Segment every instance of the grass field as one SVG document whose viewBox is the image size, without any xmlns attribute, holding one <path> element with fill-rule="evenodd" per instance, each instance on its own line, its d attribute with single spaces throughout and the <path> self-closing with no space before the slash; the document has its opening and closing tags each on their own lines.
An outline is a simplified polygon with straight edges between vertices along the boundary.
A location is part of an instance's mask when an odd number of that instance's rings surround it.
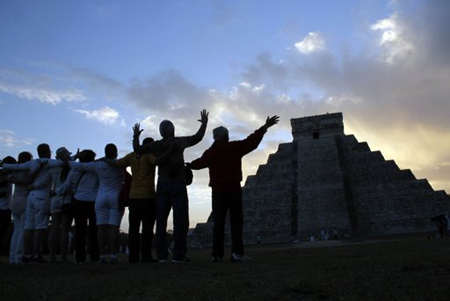
<svg viewBox="0 0 450 301">
<path fill-rule="evenodd" d="M 430 240 L 422 237 L 363 241 L 301 243 L 294 245 L 264 245 L 247 247 L 247 254 L 253 258 L 252 263 L 211 262 L 208 250 L 189 250 L 188 255 L 193 262 L 178 264 L 174 263 L 131 265 L 126 262 L 126 255 L 122 255 L 122 264 L 92 264 L 76 265 L 71 263 L 14 265 L 0 264 L 0 300 L 271 300 L 450 300 L 450 240 Z M 4 263 L 8 258 L 1 258 Z"/>
</svg>

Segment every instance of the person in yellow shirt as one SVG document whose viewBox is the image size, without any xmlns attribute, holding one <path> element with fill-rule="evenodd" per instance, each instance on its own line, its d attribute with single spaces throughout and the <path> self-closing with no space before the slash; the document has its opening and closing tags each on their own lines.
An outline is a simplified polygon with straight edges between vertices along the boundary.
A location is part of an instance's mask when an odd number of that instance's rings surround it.
<svg viewBox="0 0 450 301">
<path fill-rule="evenodd" d="M 154 154 L 140 154 L 132 152 L 120 159 L 116 160 L 107 160 L 108 164 L 124 168 L 131 167 L 132 178 L 129 195 L 129 230 L 128 234 L 129 256 L 129 263 L 148 262 L 155 262 L 151 253 L 152 242 L 154 235 L 153 230 L 156 218 L 155 187 L 155 162 L 156 158 Z M 155 140 L 151 138 L 145 138 L 143 144 L 151 143 Z M 142 239 L 140 239 L 140 230 L 142 222 Z"/>
</svg>

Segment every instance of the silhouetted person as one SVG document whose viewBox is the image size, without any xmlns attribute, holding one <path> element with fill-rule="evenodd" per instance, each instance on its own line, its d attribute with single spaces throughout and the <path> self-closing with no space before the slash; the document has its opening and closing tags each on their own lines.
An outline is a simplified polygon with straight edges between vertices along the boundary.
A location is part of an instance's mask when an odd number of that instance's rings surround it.
<svg viewBox="0 0 450 301">
<path fill-rule="evenodd" d="M 2 250 L 2 245 L 10 224 L 11 222 L 11 214 L 10 205 L 12 194 L 12 184 L 9 179 L 11 172 L 7 170 L 0 170 L 0 250 Z M 3 159 L 4 164 L 5 163 L 13 164 L 17 162 L 12 156 L 8 156 Z"/>
<path fill-rule="evenodd" d="M 200 117 L 201 126 L 195 135 L 186 137 L 175 137 L 175 128 L 171 121 L 167 120 L 162 121 L 160 125 L 160 134 L 164 138 L 153 143 L 139 146 L 139 136 L 141 132 L 139 124 L 135 124 L 134 131 L 133 148 L 136 153 L 154 153 L 157 157 L 158 173 L 157 196 L 156 202 L 157 212 L 156 241 L 158 259 L 162 262 L 167 261 L 168 255 L 168 248 L 166 240 L 167 219 L 172 207 L 173 213 L 174 232 L 173 237 L 174 243 L 173 262 L 185 262 L 190 260 L 186 256 L 187 247 L 186 238 L 189 226 L 188 200 L 185 173 L 184 150 L 196 144 L 202 140 L 206 130 L 208 119 L 208 112 L 204 110 L 200 112 L 201 118 Z"/>
<path fill-rule="evenodd" d="M 41 255 L 41 251 L 46 229 L 48 228 L 49 218 L 50 195 L 50 191 L 52 187 L 51 177 L 47 177 L 47 174 L 52 167 L 63 166 L 66 164 L 59 160 L 51 160 L 51 151 L 48 144 L 42 143 L 37 148 L 39 159 L 32 160 L 21 164 L 4 164 L 2 168 L 16 171 L 27 170 L 35 175 L 33 183 L 29 188 L 30 192 L 28 196 L 26 209 L 25 238 L 24 253 L 23 262 L 35 261 L 39 263 L 46 262 Z M 31 241 L 33 245 L 31 247 Z"/>
<path fill-rule="evenodd" d="M 267 119 L 265 124 L 245 139 L 240 141 L 229 141 L 228 130 L 224 127 L 218 127 L 213 130 L 214 142 L 212 146 L 204 152 L 202 156 L 191 163 L 190 167 L 195 170 L 209 168 L 210 183 L 209 184 L 212 188 L 212 214 L 214 219 L 213 246 L 212 257 L 214 262 L 221 261 L 224 255 L 224 234 L 225 220 L 227 212 L 229 209 L 232 241 L 232 248 L 231 261 L 246 261 L 251 259 L 244 255 L 244 247 L 242 239 L 243 218 L 241 185 L 242 177 L 242 157 L 257 148 L 268 128 L 278 123 L 279 117 L 274 116 Z"/>
<path fill-rule="evenodd" d="M 56 192 L 61 195 L 66 194 L 69 190 L 72 194 L 72 206 L 75 222 L 75 238 L 76 254 L 75 258 L 77 263 L 81 264 L 85 262 L 86 258 L 86 239 L 89 230 L 89 243 L 91 247 L 89 253 L 91 262 L 98 262 L 100 257 L 97 236 L 97 222 L 95 210 L 95 201 L 99 184 L 98 175 L 94 172 L 81 170 L 72 168 L 65 182 Z M 94 162 L 96 154 L 91 150 L 83 150 L 76 155 L 81 163 Z"/>
<path fill-rule="evenodd" d="M 70 204 L 72 195 L 69 191 L 63 194 L 56 194 L 56 190 L 62 185 L 63 185 L 69 173 L 70 169 L 68 164 L 62 167 L 53 167 L 46 176 L 51 178 L 53 185 L 51 193 L 52 196 L 50 202 L 51 226 L 48 238 L 48 242 L 50 257 L 50 262 L 57 262 L 56 253 L 58 242 L 59 241 L 61 257 L 61 262 L 67 262 L 68 260 L 67 256 L 68 248 L 68 234 L 73 218 L 70 213 L 63 210 L 63 204 Z M 70 157 L 71 153 L 63 146 L 56 151 L 56 159 L 60 160 L 66 163 L 70 162 Z M 42 181 L 46 182 L 47 178 Z"/>
<path fill-rule="evenodd" d="M 97 224 L 98 241 L 100 252 L 100 261 L 105 264 L 107 260 L 106 255 L 107 243 L 109 234 L 109 248 L 111 256 L 111 263 L 115 263 L 119 262 L 117 255 L 119 248 L 119 230 L 122 217 L 124 212 L 119 209 L 119 194 L 122 187 L 124 174 L 122 168 L 116 167 L 112 167 L 103 161 L 86 163 L 72 162 L 70 167 L 97 173 L 99 180 L 99 187 L 95 202 L 95 208 Z M 105 147 L 105 157 L 109 159 L 116 159 L 118 152 L 117 147 L 113 144 L 107 144 Z"/>
<path fill-rule="evenodd" d="M 129 230 L 128 234 L 129 258 L 129 263 L 148 262 L 153 262 L 151 251 L 154 234 L 153 230 L 155 223 L 156 216 L 155 189 L 155 162 L 156 158 L 154 154 L 142 154 L 131 152 L 121 159 L 115 160 L 106 160 L 107 163 L 113 166 L 117 166 L 122 168 L 131 167 L 132 179 L 128 199 L 129 197 Z M 143 145 L 154 142 L 153 138 L 144 138 Z M 142 224 L 142 239 L 140 235 L 141 222 Z"/>
<path fill-rule="evenodd" d="M 12 173 L 10 180 L 14 185 L 14 192 L 11 204 L 11 211 L 13 216 L 14 226 L 14 232 L 11 240 L 10 253 L 10 263 L 17 264 L 22 263 L 22 259 L 24 246 L 25 220 L 25 211 L 29 192 L 28 188 L 32 183 L 31 173 L 28 171 L 18 171 Z M 32 154 L 28 152 L 21 152 L 18 157 L 18 162 L 19 164 L 27 162 L 33 159 Z"/>
</svg>

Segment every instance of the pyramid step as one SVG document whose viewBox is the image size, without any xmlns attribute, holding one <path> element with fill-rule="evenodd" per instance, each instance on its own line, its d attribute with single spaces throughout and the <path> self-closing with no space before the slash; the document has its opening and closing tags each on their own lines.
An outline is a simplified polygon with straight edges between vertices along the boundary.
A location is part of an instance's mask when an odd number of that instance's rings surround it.
<svg viewBox="0 0 450 301">
<path fill-rule="evenodd" d="M 362 164 L 380 162 L 385 161 L 384 157 L 383 156 L 380 151 L 375 151 L 373 152 L 353 152 L 350 154 L 346 154 L 346 159 L 345 157 L 346 162 L 350 163 L 351 164 Z"/>
</svg>

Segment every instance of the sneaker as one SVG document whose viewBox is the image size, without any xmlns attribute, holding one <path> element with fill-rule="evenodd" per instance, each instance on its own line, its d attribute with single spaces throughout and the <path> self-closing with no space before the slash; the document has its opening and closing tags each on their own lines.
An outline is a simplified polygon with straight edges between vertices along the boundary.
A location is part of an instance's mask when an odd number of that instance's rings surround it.
<svg viewBox="0 0 450 301">
<path fill-rule="evenodd" d="M 166 259 L 160 259 L 159 258 L 158 263 L 167 263 L 168 260 Z"/>
<path fill-rule="evenodd" d="M 43 263 L 47 263 L 48 261 L 44 259 L 41 255 L 40 255 L 36 257 L 32 257 L 30 261 L 30 262 Z"/>
<path fill-rule="evenodd" d="M 177 263 L 181 263 L 190 262 L 191 260 L 185 256 L 181 258 L 174 258 L 173 257 L 172 262 Z"/>
<path fill-rule="evenodd" d="M 106 264 L 107 263 L 107 259 L 105 256 L 104 258 L 100 258 L 100 260 L 96 263 L 101 264 Z"/>
<path fill-rule="evenodd" d="M 251 261 L 251 258 L 244 255 L 236 254 L 237 253 L 232 253 L 231 257 L 231 261 L 234 262 L 247 262 Z"/>
<path fill-rule="evenodd" d="M 214 262 L 221 262 L 222 261 L 222 257 L 214 256 L 212 258 L 213 263 Z"/>
</svg>

